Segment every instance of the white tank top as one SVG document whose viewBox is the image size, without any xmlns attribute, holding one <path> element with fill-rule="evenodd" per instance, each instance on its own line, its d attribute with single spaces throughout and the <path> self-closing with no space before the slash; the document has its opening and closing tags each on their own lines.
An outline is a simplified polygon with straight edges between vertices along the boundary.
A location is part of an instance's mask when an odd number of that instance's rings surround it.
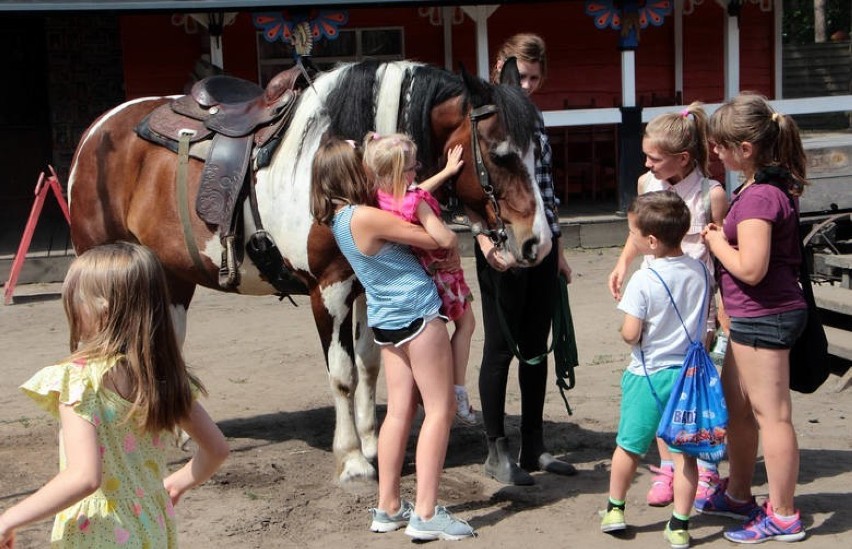
<svg viewBox="0 0 852 549">
<path fill-rule="evenodd" d="M 700 234 L 704 227 L 711 221 L 710 216 L 709 196 L 711 189 L 722 186 L 718 181 L 704 177 L 700 169 L 695 169 L 687 175 L 684 179 L 673 185 L 663 180 L 658 179 L 649 172 L 643 176 L 642 194 L 654 191 L 667 190 L 675 192 L 684 200 L 691 214 L 691 224 L 682 242 L 682 249 L 685 254 L 703 262 L 710 272 L 714 272 L 713 262 L 709 251 L 702 239 Z M 647 267 L 653 256 L 645 256 L 642 267 Z M 702 191 L 702 187 L 706 187 L 705 195 Z M 702 183 L 706 179 L 707 184 Z"/>
</svg>

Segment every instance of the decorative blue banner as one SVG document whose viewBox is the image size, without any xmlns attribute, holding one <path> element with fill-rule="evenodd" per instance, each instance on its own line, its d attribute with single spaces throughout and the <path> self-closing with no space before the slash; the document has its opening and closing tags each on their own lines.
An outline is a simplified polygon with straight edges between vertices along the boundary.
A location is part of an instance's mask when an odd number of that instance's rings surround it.
<svg viewBox="0 0 852 549">
<path fill-rule="evenodd" d="M 672 0 L 585 0 L 585 13 L 593 18 L 596 28 L 603 30 L 607 28 L 621 30 L 619 44 L 621 49 L 635 49 L 639 42 L 639 30 L 646 28 L 650 25 L 661 26 L 664 22 L 664 18 L 672 13 Z"/>
</svg>

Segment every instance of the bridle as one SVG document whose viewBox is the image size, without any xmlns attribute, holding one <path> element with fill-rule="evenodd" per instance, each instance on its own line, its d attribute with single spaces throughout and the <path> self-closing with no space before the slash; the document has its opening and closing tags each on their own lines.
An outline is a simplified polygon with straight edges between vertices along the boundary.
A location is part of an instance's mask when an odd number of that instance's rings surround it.
<svg viewBox="0 0 852 549">
<path fill-rule="evenodd" d="M 507 239 L 505 224 L 500 215 L 500 207 L 494 193 L 494 188 L 490 182 L 490 177 L 484 163 L 479 143 L 477 124 L 480 120 L 487 118 L 496 114 L 498 110 L 496 105 L 491 103 L 472 109 L 469 115 L 471 123 L 471 143 L 474 160 L 474 167 L 481 187 L 493 209 L 496 220 L 496 228 L 492 229 L 483 228 L 476 223 L 471 227 L 474 234 L 485 234 L 497 248 L 502 248 Z"/>
</svg>

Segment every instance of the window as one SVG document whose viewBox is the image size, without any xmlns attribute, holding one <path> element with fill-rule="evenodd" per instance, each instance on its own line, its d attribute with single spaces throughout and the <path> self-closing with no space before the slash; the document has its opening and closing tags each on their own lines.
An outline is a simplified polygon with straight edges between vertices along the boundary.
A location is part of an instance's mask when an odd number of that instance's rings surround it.
<svg viewBox="0 0 852 549">
<path fill-rule="evenodd" d="M 322 70 L 333 68 L 338 62 L 355 62 L 367 57 L 384 61 L 404 59 L 404 30 L 400 27 L 381 28 L 343 29 L 336 40 L 321 39 L 314 43 L 311 58 L 315 65 Z M 281 41 L 267 42 L 260 31 L 256 32 L 257 40 L 259 82 L 264 87 L 276 74 L 293 66 L 294 60 L 291 46 Z"/>
</svg>

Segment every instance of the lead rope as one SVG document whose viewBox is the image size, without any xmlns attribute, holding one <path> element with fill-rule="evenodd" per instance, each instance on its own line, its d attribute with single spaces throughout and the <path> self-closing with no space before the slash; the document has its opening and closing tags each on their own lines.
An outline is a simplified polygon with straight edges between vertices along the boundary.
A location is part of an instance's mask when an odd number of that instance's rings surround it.
<svg viewBox="0 0 852 549">
<path fill-rule="evenodd" d="M 567 289 L 567 280 L 560 272 L 554 283 L 558 285 L 557 291 L 558 299 L 553 300 L 552 319 L 552 338 L 548 349 L 542 354 L 526 359 L 521 353 L 519 348 L 512 335 L 504 314 L 500 299 L 499 283 L 496 287 L 495 296 L 498 320 L 505 339 L 513 355 L 523 364 L 537 365 L 546 360 L 548 354 L 553 352 L 556 377 L 556 383 L 569 415 L 574 415 L 564 391 L 574 388 L 576 381 L 574 367 L 579 364 L 577 347 Z"/>
</svg>

